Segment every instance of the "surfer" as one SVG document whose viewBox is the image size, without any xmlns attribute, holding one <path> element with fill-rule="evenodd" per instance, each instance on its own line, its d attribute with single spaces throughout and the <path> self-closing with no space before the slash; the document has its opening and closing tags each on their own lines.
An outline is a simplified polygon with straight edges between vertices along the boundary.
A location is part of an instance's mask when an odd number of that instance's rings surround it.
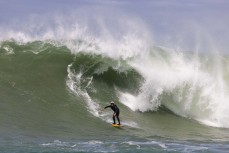
<svg viewBox="0 0 229 153">
<path fill-rule="evenodd" d="M 116 124 L 115 119 L 115 117 L 117 117 L 118 123 L 118 125 L 120 125 L 120 121 L 119 116 L 120 112 L 119 109 L 116 104 L 112 101 L 111 100 L 111 104 L 103 108 L 105 109 L 109 107 L 114 111 L 113 118 L 113 124 Z"/>
</svg>

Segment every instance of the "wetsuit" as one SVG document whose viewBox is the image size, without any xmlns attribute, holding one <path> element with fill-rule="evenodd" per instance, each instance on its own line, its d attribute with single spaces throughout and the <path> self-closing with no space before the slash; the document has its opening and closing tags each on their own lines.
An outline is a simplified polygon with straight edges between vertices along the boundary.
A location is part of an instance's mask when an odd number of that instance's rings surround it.
<svg viewBox="0 0 229 153">
<path fill-rule="evenodd" d="M 105 107 L 104 109 L 108 108 L 109 107 L 114 111 L 113 118 L 113 124 L 116 124 L 115 119 L 115 115 L 117 117 L 118 123 L 119 124 L 120 124 L 119 113 L 120 115 L 119 107 L 118 109 L 117 105 L 113 104 L 110 105 Z"/>
</svg>

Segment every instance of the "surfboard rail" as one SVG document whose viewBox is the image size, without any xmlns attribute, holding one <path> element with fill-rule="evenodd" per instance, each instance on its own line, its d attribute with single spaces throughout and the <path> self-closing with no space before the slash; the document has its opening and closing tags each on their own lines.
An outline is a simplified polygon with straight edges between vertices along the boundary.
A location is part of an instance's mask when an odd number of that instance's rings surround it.
<svg viewBox="0 0 229 153">
<path fill-rule="evenodd" d="M 117 124 L 112 124 L 113 127 L 123 127 L 123 125 L 119 124 L 121 125 Z"/>
</svg>

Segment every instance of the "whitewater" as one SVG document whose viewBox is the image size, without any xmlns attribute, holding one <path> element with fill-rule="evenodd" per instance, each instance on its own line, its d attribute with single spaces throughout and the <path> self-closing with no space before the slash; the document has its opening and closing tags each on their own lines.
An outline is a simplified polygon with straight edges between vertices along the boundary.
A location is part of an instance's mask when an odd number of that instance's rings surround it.
<svg viewBox="0 0 229 153">
<path fill-rule="evenodd" d="M 81 17 L 82 10 L 77 10 L 66 15 L 60 14 L 51 14 L 31 16 L 24 21 L 18 20 L 4 24 L 0 24 L 0 93 L 0 152 L 227 152 L 229 145 L 229 122 L 229 79 L 228 54 L 221 51 L 211 40 L 210 35 L 195 38 L 194 46 L 188 51 L 191 40 L 186 43 L 184 38 L 178 43 L 173 42 L 165 44 L 158 42 L 159 36 L 153 31 L 148 23 L 130 14 L 126 14 L 121 17 L 118 13 L 111 18 L 117 22 L 110 24 L 110 14 L 105 15 L 96 9 L 91 9 L 97 14 L 85 14 Z M 112 110 L 102 110 L 113 100 L 119 107 L 121 111 L 120 118 L 124 126 L 121 130 L 114 128 L 110 125 L 112 121 Z M 201 35 L 201 27 L 190 29 L 196 37 Z M 201 43 L 208 44 L 204 48 Z M 203 41 L 203 37 L 208 39 Z"/>
</svg>

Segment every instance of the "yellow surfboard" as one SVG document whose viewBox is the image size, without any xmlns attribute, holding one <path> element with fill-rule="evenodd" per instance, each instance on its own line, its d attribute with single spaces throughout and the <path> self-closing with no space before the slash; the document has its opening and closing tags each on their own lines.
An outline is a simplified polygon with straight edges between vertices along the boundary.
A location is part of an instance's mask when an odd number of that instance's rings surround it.
<svg viewBox="0 0 229 153">
<path fill-rule="evenodd" d="M 111 125 L 114 127 L 118 127 L 119 128 L 123 127 L 123 125 L 113 124 Z"/>
</svg>

